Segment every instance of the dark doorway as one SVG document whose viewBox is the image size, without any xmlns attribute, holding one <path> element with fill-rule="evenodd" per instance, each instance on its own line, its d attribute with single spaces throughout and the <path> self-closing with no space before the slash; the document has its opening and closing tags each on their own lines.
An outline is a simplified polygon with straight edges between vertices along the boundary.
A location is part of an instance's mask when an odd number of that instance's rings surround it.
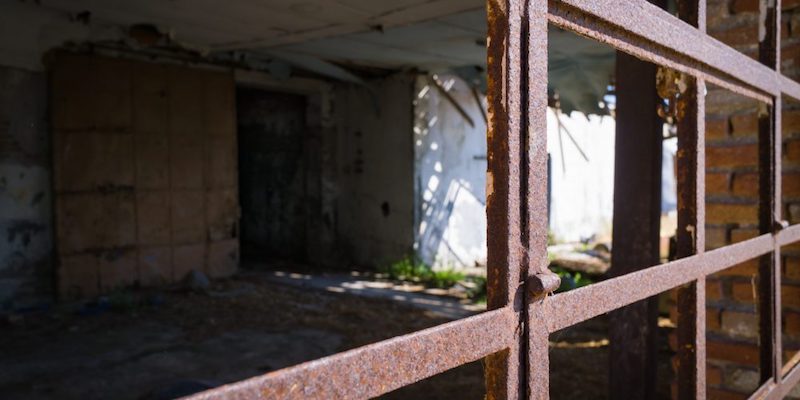
<svg viewBox="0 0 800 400">
<path fill-rule="evenodd" d="M 301 261 L 305 258 L 306 238 L 305 176 L 306 170 L 304 159 L 307 128 L 305 119 L 306 109 L 306 97 L 299 95 L 270 92 L 257 89 L 239 87 L 237 91 L 237 102 L 239 149 L 239 181 L 241 209 L 241 247 L 243 260 L 260 261 L 275 259 L 288 259 Z"/>
</svg>

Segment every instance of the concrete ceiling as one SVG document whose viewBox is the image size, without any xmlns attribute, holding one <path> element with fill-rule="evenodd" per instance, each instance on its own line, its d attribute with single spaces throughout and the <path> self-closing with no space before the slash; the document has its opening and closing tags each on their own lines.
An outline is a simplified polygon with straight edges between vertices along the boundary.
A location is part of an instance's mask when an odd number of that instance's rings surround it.
<svg viewBox="0 0 800 400">
<path fill-rule="evenodd" d="M 385 67 L 417 67 L 430 70 L 455 66 L 485 64 L 486 56 L 485 40 L 486 36 L 486 11 L 480 8 L 476 10 L 453 14 L 406 25 L 322 38 L 296 43 L 274 46 L 272 50 L 315 55 L 338 62 Z"/>
<path fill-rule="evenodd" d="M 294 65 L 324 73 L 326 62 L 395 69 L 412 68 L 433 71 L 465 66 L 485 67 L 485 48 L 486 26 L 485 2 L 481 0 L 227 0 L 223 2 L 216 0 L 40 0 L 41 7 L 71 16 L 89 12 L 92 24 L 126 26 L 137 24 L 152 24 L 171 34 L 175 41 L 189 47 L 212 53 L 245 52 L 283 59 Z M 614 53 L 611 49 L 552 28 L 550 37 L 551 59 L 551 90 L 559 91 L 565 110 L 577 109 L 591 113 L 603 112 L 597 106 L 613 73 Z"/>
<path fill-rule="evenodd" d="M 367 31 L 380 27 L 384 29 L 411 24 L 457 13 L 483 9 L 484 3 L 479 0 L 267 0 L 121 0 L 41 0 L 40 4 L 45 7 L 73 14 L 89 11 L 93 20 L 125 25 L 148 23 L 173 31 L 177 40 L 214 50 L 239 50 L 271 47 L 314 39 Z"/>
</svg>

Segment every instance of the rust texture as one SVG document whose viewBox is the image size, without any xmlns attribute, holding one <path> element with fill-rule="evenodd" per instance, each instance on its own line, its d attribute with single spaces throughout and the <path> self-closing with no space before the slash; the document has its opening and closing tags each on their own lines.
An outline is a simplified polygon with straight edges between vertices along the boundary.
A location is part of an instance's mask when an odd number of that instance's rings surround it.
<svg viewBox="0 0 800 400">
<path fill-rule="evenodd" d="M 540 301 L 559 286 L 560 278 L 549 270 L 547 253 L 548 215 L 547 109 L 548 101 L 547 87 L 548 83 L 548 39 L 547 0 L 530 0 L 525 14 L 527 35 L 524 39 L 527 44 L 522 62 L 527 71 L 522 87 L 525 99 L 524 119 L 526 128 L 524 163 L 526 167 L 524 178 L 526 193 L 522 222 L 525 226 L 523 234 L 527 249 L 526 270 L 529 289 L 526 293 L 525 327 L 527 356 L 526 361 L 528 398 L 541 399 L 549 397 L 549 332 L 543 329 L 542 316 L 534 303 Z"/>
<path fill-rule="evenodd" d="M 762 235 L 755 238 L 693 256 L 651 267 L 577 289 L 551 296 L 542 302 L 543 312 L 548 330 L 554 332 L 632 303 L 691 282 L 700 278 L 734 266 L 772 251 L 774 242 L 772 235 Z"/>
<path fill-rule="evenodd" d="M 690 66 L 693 64 L 710 73 L 717 75 L 723 74 L 760 91 L 774 95 L 789 88 L 781 87 L 777 74 L 769 68 L 690 26 L 686 23 L 644 0 L 596 0 L 592 1 L 574 0 L 552 1 L 550 5 L 567 6 L 584 16 L 585 24 L 580 24 L 591 28 L 595 24 L 601 21 L 615 26 L 614 30 L 619 33 L 620 39 L 630 41 L 637 36 L 651 43 L 651 52 L 664 56 L 673 57 Z"/>
<path fill-rule="evenodd" d="M 529 302 L 540 300 L 557 290 L 561 283 L 560 277 L 556 274 L 552 273 L 542 273 L 538 274 L 532 275 L 527 279 L 527 290 L 526 295 Z"/>
<path fill-rule="evenodd" d="M 742 95 L 761 101 L 768 102 L 771 98 L 767 95 L 769 91 L 751 86 L 743 86 L 741 81 L 731 76 L 713 69 L 679 51 L 667 51 L 661 46 L 641 37 L 632 35 L 607 21 L 596 19 L 580 10 L 558 2 L 550 2 L 549 20 L 555 25 L 609 45 L 619 50 L 635 56 L 641 59 L 679 71 L 705 80 Z M 800 85 L 792 81 L 788 81 L 783 84 L 784 90 L 791 91 L 795 89 L 800 93 Z M 748 58 L 749 64 L 754 61 L 748 57 L 740 54 L 736 57 Z"/>
<path fill-rule="evenodd" d="M 189 398 L 196 400 L 225 399 L 315 399 L 371 398 L 475 360 L 507 348 L 514 337 L 517 316 L 510 309 L 504 308 L 373 344 L 204 392 Z"/>
<path fill-rule="evenodd" d="M 704 252 L 705 248 L 705 134 L 705 100 L 704 95 L 705 85 L 702 80 L 692 79 L 689 85 L 688 94 L 684 100 L 687 107 L 686 117 L 678 123 L 678 151 L 677 155 L 678 187 L 678 205 L 677 248 L 676 257 L 681 258 Z M 678 399 L 704 398 L 705 392 L 705 277 L 700 277 L 696 281 L 678 289 L 678 348 L 677 352 L 678 368 Z"/>
<path fill-rule="evenodd" d="M 781 378 L 782 362 L 780 275 L 780 247 L 775 246 L 775 250 L 759 259 L 757 294 L 759 325 L 759 356 L 761 383 L 775 382 Z M 759 157 L 758 161 L 759 179 L 759 231 L 764 234 L 773 233 L 776 222 L 781 221 L 781 195 L 780 191 L 781 171 L 780 161 L 781 141 L 780 121 L 781 109 L 781 95 L 779 91 L 760 114 L 758 123 L 759 133 Z M 760 0 L 759 39 L 759 61 L 768 68 L 776 72 L 780 70 L 779 50 L 780 46 L 780 2 L 773 0 Z"/>
<path fill-rule="evenodd" d="M 690 78 L 682 100 L 685 108 L 684 118 L 677 121 L 678 149 L 677 154 L 678 220 L 676 236 L 677 241 L 676 258 L 682 258 L 705 252 L 705 83 L 702 79 Z M 677 321 L 677 398 L 685 400 L 706 398 L 705 326 L 706 320 L 705 277 L 700 277 L 695 281 L 678 288 L 677 297 L 678 316 Z M 677 4 L 679 18 L 689 24 L 696 27 L 700 32 L 705 32 L 706 20 L 706 2 L 702 0 L 679 0 Z"/>
<path fill-rule="evenodd" d="M 488 81 L 487 184 L 487 308 L 492 309 L 510 307 L 521 312 L 522 300 L 521 283 L 523 275 L 524 253 L 521 218 L 522 188 L 520 182 L 522 175 L 522 122 L 523 102 L 521 93 L 522 75 L 522 26 L 525 2 L 520 0 L 488 0 L 487 5 L 488 30 L 487 51 Z M 520 367 L 524 360 L 522 349 L 522 331 L 518 331 L 519 337 L 506 351 L 487 357 L 485 361 L 485 379 L 488 399 L 516 399 L 524 397 L 524 370 Z"/>
</svg>

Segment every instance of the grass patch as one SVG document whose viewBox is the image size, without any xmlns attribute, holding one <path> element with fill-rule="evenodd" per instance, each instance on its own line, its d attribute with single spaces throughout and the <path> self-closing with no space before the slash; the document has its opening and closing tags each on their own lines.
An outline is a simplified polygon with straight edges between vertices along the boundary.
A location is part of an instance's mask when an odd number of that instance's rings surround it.
<svg viewBox="0 0 800 400">
<path fill-rule="evenodd" d="M 465 279 L 465 275 L 462 273 L 453 269 L 435 270 L 415 257 L 408 256 L 383 268 L 381 272 L 386 273 L 390 279 L 415 282 L 438 288 L 449 288 Z"/>
<path fill-rule="evenodd" d="M 466 279 L 468 285 L 466 285 L 468 289 L 467 293 L 467 297 L 473 302 L 477 304 L 486 304 L 487 300 L 487 281 L 486 277 L 482 276 L 468 276 Z"/>
</svg>

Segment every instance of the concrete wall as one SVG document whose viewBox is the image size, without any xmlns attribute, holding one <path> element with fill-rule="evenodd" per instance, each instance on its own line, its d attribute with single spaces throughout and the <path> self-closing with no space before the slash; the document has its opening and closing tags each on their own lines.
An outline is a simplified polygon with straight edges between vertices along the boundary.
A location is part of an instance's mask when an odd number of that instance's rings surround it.
<svg viewBox="0 0 800 400">
<path fill-rule="evenodd" d="M 440 75 L 436 78 L 470 117 L 474 124 L 469 123 L 426 76 L 420 76 L 416 82 L 414 141 L 415 219 L 415 247 L 418 255 L 427 264 L 445 268 L 463 268 L 486 264 L 486 224 L 485 201 L 487 144 L 486 139 L 486 124 L 479 109 L 486 104 L 479 104 L 468 85 L 461 79 L 452 75 Z M 479 95 L 480 102 L 485 103 L 484 96 Z"/>
<path fill-rule="evenodd" d="M 45 74 L 0 66 L 0 309 L 22 307 L 52 292 L 52 206 L 50 163 L 50 143 L 47 122 L 47 95 Z"/>
<path fill-rule="evenodd" d="M 334 204 L 338 254 L 358 266 L 376 266 L 396 261 L 409 254 L 413 247 L 414 194 L 413 179 L 414 166 L 412 108 L 414 77 L 409 74 L 398 74 L 384 79 L 372 81 L 367 86 L 349 85 L 336 85 L 330 103 L 335 120 L 335 149 L 325 149 L 323 169 L 336 164 L 336 176 L 327 175 L 322 183 L 326 201 Z"/>
<path fill-rule="evenodd" d="M 615 121 L 609 116 L 587 115 L 577 112 L 558 115 L 554 109 L 550 108 L 547 113 L 547 146 L 551 159 L 551 201 L 550 230 L 558 241 L 573 242 L 596 235 L 598 240 L 610 242 L 613 207 L 614 181 Z M 567 131 L 576 140 L 578 147 L 569 139 Z M 581 154 L 581 150 L 586 156 L 587 160 Z"/>
<path fill-rule="evenodd" d="M 78 21 L 71 21 L 68 15 L 52 11 L 31 2 L 0 2 L 0 244 L 0 309 L 25 307 L 41 301 L 49 301 L 54 293 L 55 273 L 53 269 L 53 256 L 54 250 L 51 141 L 48 123 L 48 82 L 45 70 L 45 52 L 69 41 L 120 39 L 123 31 L 110 26 L 88 26 Z"/>
<path fill-rule="evenodd" d="M 130 61 L 97 56 L 61 53 L 55 58 L 52 70 L 52 102 L 54 177 L 56 212 L 59 295 L 68 298 L 86 297 L 136 283 L 146 286 L 179 281 L 191 270 L 201 270 L 213 277 L 231 275 L 238 266 L 238 211 L 234 87 L 231 74 L 183 67 Z"/>
<path fill-rule="evenodd" d="M 43 55 L 48 51 L 71 41 L 77 43 L 89 40 L 122 40 L 124 31 L 115 26 L 96 21 L 91 26 L 73 19 L 65 13 L 55 11 L 39 5 L 33 1 L 2 1 L 0 5 L 0 65 L 8 66 L 28 70 L 40 71 L 44 69 Z"/>
</svg>

